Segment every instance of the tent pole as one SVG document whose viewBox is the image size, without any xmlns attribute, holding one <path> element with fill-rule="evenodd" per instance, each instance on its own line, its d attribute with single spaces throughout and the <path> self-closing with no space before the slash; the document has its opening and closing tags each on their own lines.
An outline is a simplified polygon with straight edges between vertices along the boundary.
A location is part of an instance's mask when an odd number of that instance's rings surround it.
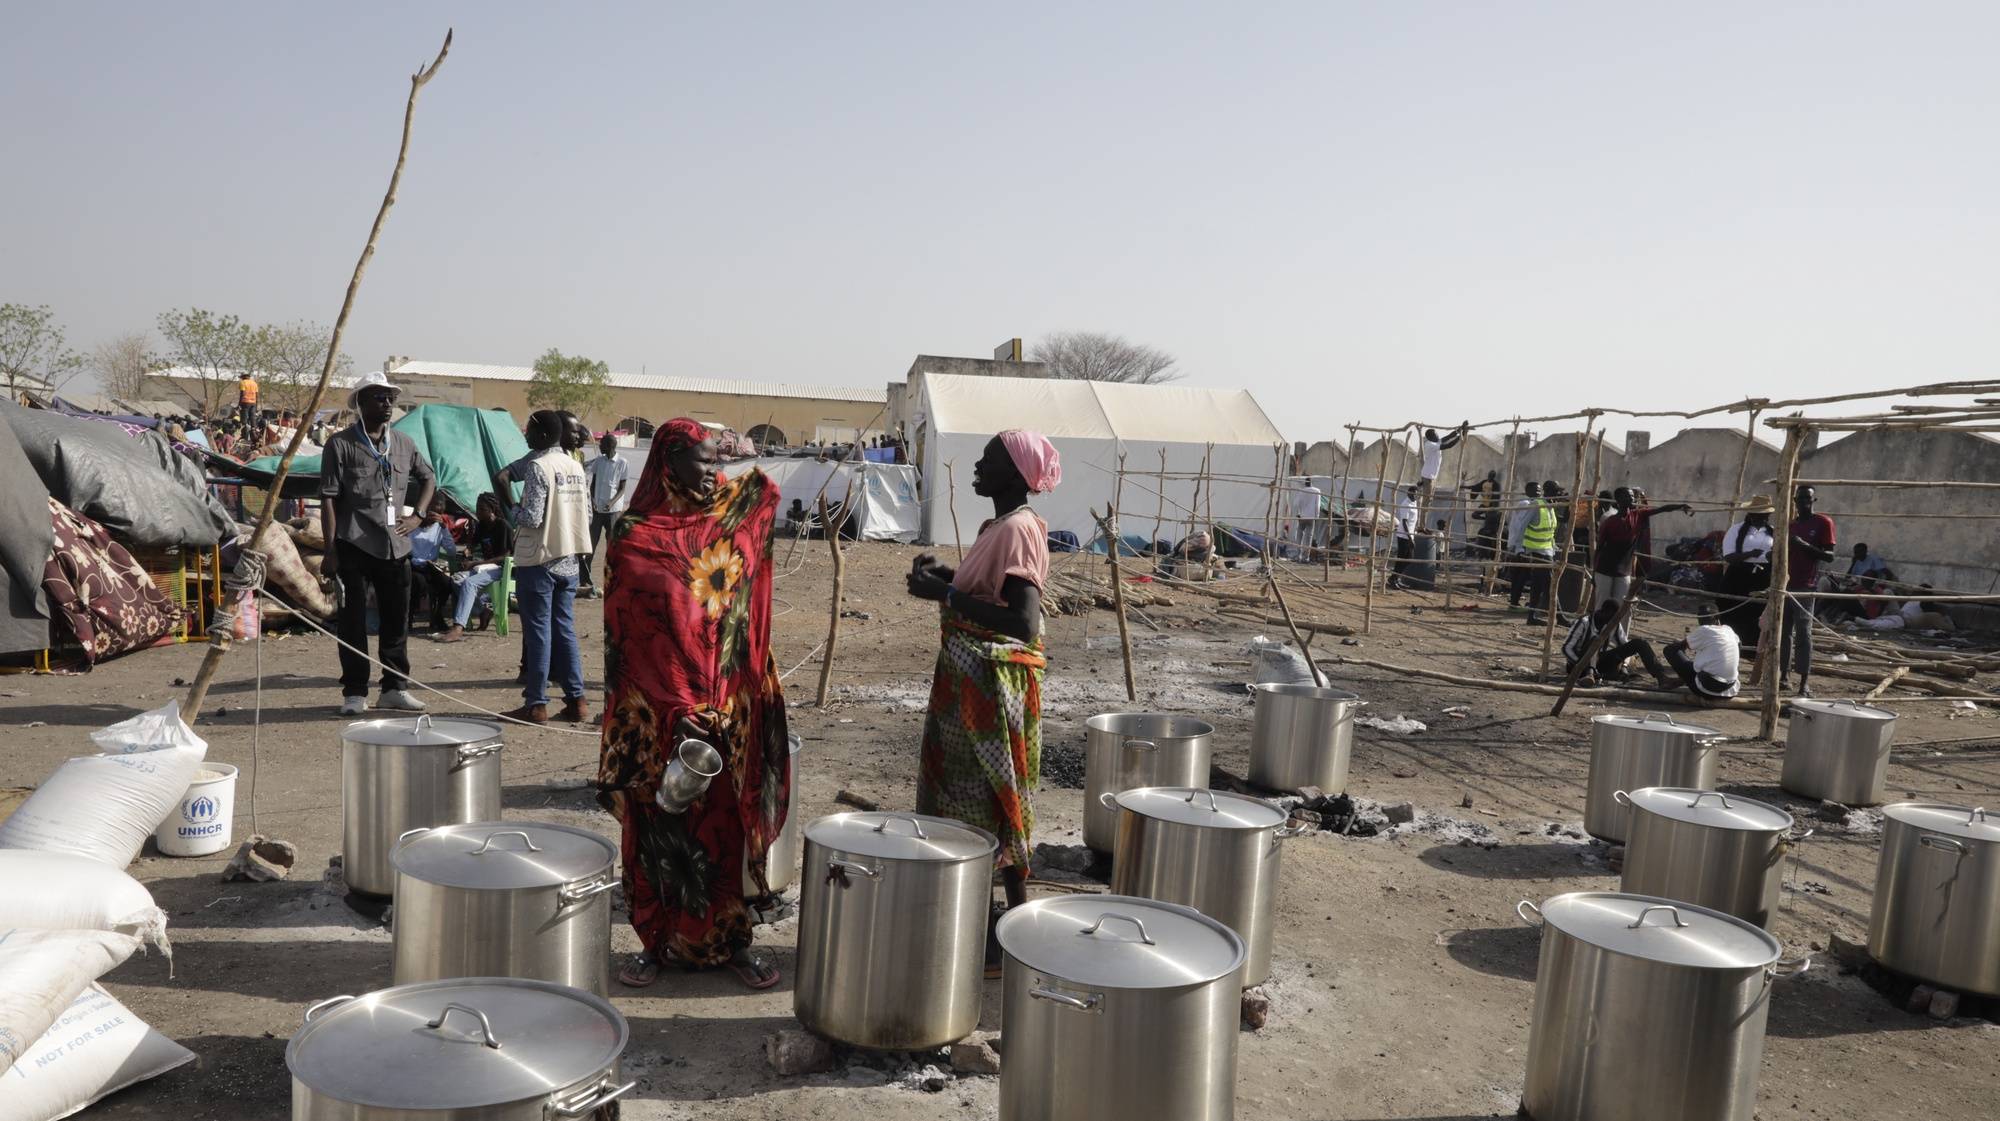
<svg viewBox="0 0 2000 1121">
<path fill-rule="evenodd" d="M 1381 496 L 1386 476 L 1388 457 L 1388 437 L 1385 433 L 1377 438 L 1382 442 L 1377 483 L 1370 506 L 1369 545 L 1364 593 L 1364 611 L 1361 634 L 1369 634 L 1372 621 L 1372 610 L 1378 562 L 1380 535 Z"/>
<path fill-rule="evenodd" d="M 1764 616 L 1766 620 L 1760 640 L 1757 667 L 1764 689 L 1760 710 L 1759 739 L 1770 741 L 1774 736 L 1781 703 L 1784 666 L 1783 618 L 1786 611 L 1806 610 L 1805 605 L 1788 603 L 1786 594 L 1792 535 L 1789 528 L 1794 516 L 1794 481 L 1807 427 L 1801 425 L 1788 428 L 1781 455 L 1776 497 L 1776 513 L 1772 522 L 1775 532 Z"/>
<path fill-rule="evenodd" d="M 954 461 L 946 461 L 945 465 L 947 477 L 947 493 L 948 507 L 953 529 L 954 539 L 957 544 L 957 555 L 959 563 L 962 567 L 964 560 L 964 548 L 962 536 L 955 510 L 955 492 Z"/>
<path fill-rule="evenodd" d="M 1497 590 L 1501 557 L 1504 553 L 1504 547 L 1515 483 L 1515 461 L 1517 453 L 1520 424 L 1516 420 L 1507 439 L 1507 449 L 1504 481 L 1496 499 L 1501 517 L 1498 536 L 1493 543 L 1493 555 L 1489 558 L 1485 578 L 1484 594 L 1492 594 Z"/>
<path fill-rule="evenodd" d="M 1546 613 L 1541 672 L 1545 676 L 1549 673 L 1553 647 L 1553 638 L 1559 613 L 1561 587 L 1571 553 L 1575 528 L 1573 516 L 1570 525 L 1559 531 L 1557 560 L 1551 576 L 1545 609 Z M 1576 509 L 1577 495 L 1573 492 L 1582 488 L 1584 461 L 1597 414 L 1593 412 L 1586 417 L 1586 429 L 1577 437 L 1573 490 L 1570 499 L 1572 512 Z M 1578 606 L 1579 611 L 1587 609 L 1581 601 Z"/>
<path fill-rule="evenodd" d="M 816 705 L 823 709 L 829 702 L 831 673 L 840 626 L 842 596 L 844 581 L 844 557 L 840 545 L 840 531 L 849 516 L 853 488 L 851 479 L 837 520 L 829 520 L 824 493 L 818 500 L 819 514 L 832 555 L 833 569 L 829 627 L 817 690 Z"/>
<path fill-rule="evenodd" d="M 1450 546 L 1451 536 L 1450 519 L 1448 515 L 1446 531 L 1440 543 L 1437 570 L 1444 583 L 1444 604 L 1447 609 L 1452 608 L 1454 576 L 1450 569 Z M 1464 482 L 1464 463 L 1468 433 L 1461 433 L 1457 447 L 1456 470 L 1456 481 L 1453 491 L 1454 497 L 1461 494 Z M 1463 499 L 1455 497 L 1454 506 L 1463 506 Z M 1469 514 L 1464 514 L 1467 520 L 1467 528 L 1470 529 Z"/>
</svg>

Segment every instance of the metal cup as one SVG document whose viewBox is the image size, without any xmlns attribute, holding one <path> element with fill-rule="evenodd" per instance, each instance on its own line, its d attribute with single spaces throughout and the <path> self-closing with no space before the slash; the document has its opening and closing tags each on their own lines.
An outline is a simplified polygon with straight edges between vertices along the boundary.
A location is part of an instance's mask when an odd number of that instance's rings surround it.
<svg viewBox="0 0 2000 1121">
<path fill-rule="evenodd" d="M 688 738 L 678 744 L 664 772 L 655 802 L 665 813 L 682 813 L 704 794 L 712 779 L 722 771 L 723 758 L 713 745 L 704 740 Z"/>
</svg>

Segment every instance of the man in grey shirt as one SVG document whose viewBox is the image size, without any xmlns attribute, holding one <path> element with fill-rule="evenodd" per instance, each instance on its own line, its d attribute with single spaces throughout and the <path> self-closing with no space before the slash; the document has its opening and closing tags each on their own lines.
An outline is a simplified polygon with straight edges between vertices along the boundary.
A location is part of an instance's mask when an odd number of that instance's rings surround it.
<svg viewBox="0 0 2000 1121">
<path fill-rule="evenodd" d="M 412 577 L 409 534 L 421 524 L 421 517 L 400 513 L 413 481 L 422 487 L 412 507 L 416 511 L 428 510 L 435 492 L 434 470 L 409 437 L 389 426 L 399 388 L 388 383 L 384 374 L 369 372 L 349 397 L 359 420 L 328 439 L 323 452 L 320 489 L 323 533 L 327 543 L 321 573 L 339 582 L 338 634 L 341 641 L 342 715 L 362 715 L 366 710 L 371 667 L 367 655 L 367 598 L 373 589 L 379 616 L 379 654 L 383 668 L 378 708 L 422 712 L 427 706 L 408 692 L 407 638 Z"/>
</svg>

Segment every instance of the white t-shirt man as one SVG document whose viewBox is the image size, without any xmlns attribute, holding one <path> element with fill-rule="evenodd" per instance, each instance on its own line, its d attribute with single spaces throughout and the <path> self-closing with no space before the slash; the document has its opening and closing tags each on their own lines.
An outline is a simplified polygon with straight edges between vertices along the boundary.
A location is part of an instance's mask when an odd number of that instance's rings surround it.
<svg viewBox="0 0 2000 1121">
<path fill-rule="evenodd" d="M 1419 516 L 1416 498 L 1406 493 L 1399 498 L 1396 508 L 1396 537 L 1407 540 L 1414 540 L 1416 525 Z"/>
<path fill-rule="evenodd" d="M 1690 660 L 1696 672 L 1731 685 L 1722 696 L 1735 696 L 1740 688 L 1739 675 L 1740 645 L 1736 634 L 1730 627 L 1718 625 L 1704 625 L 1693 628 L 1688 637 Z"/>
<path fill-rule="evenodd" d="M 609 455 L 601 454 L 584 466 L 591 488 L 592 512 L 600 514 L 623 512 L 629 505 L 628 466 L 616 453 Z"/>
<path fill-rule="evenodd" d="M 1435 480 L 1441 472 L 1442 460 L 1442 444 L 1440 440 L 1426 437 L 1422 442 L 1422 463 L 1420 475 L 1423 480 Z"/>
</svg>

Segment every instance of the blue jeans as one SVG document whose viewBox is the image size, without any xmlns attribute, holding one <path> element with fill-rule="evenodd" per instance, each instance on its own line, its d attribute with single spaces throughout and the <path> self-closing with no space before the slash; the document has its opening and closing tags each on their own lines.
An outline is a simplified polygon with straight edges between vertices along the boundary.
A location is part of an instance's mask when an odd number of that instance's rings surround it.
<svg viewBox="0 0 2000 1121">
<path fill-rule="evenodd" d="M 466 626 L 483 590 L 498 580 L 501 567 L 495 565 L 489 568 L 483 567 L 467 572 L 458 586 L 454 618 L 455 624 L 462 628 Z"/>
<path fill-rule="evenodd" d="M 513 574 L 523 633 L 523 659 L 528 677 L 522 693 L 526 704 L 547 704 L 546 689 L 551 680 L 561 688 L 565 699 L 576 700 L 585 696 L 580 649 L 575 630 L 573 610 L 578 583 L 576 575 L 555 576 L 544 566 L 517 567 Z"/>
</svg>

